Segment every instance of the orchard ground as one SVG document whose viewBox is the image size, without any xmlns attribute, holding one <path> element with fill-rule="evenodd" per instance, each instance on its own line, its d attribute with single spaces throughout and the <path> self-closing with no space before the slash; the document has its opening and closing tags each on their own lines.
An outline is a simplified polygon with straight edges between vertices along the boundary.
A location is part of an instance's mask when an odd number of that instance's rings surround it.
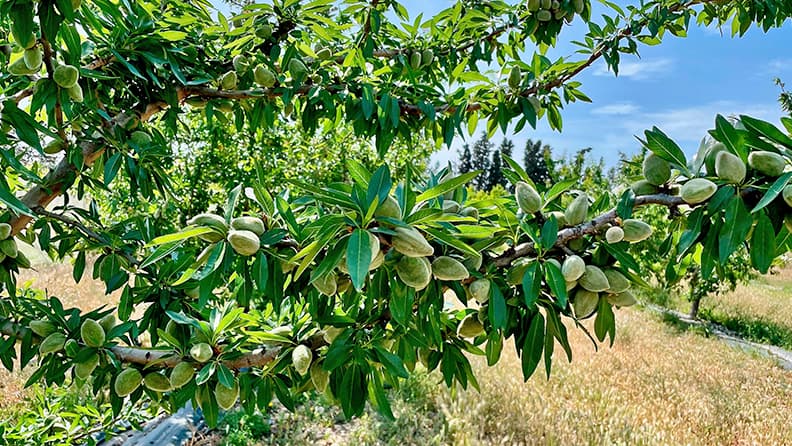
<svg viewBox="0 0 792 446">
<path fill-rule="evenodd" d="M 396 422 L 387 421 L 369 410 L 363 417 L 346 423 L 337 409 L 321 396 L 313 396 L 292 415 L 276 405 L 267 416 L 230 413 L 218 431 L 204 442 L 236 444 L 537 444 L 792 444 L 788 420 L 792 419 L 792 372 L 782 370 L 769 359 L 734 349 L 715 339 L 664 323 L 657 315 L 638 309 L 618 310 L 616 342 L 612 348 L 605 346 L 595 353 L 590 341 L 578 330 L 569 330 L 574 356 L 571 364 L 558 354 L 550 380 L 538 372 L 526 383 L 521 382 L 520 363 L 511 346 L 504 348 L 504 361 L 489 369 L 481 358 L 473 358 L 481 389 L 452 393 L 439 384 L 441 377 L 435 373 L 419 373 L 393 394 Z M 792 348 L 792 267 L 774 275 L 762 277 L 724 296 L 704 300 L 701 316 L 729 325 L 758 340 Z M 20 284 L 31 279 L 34 285 L 64 299 L 65 303 L 86 310 L 116 303 L 117 295 L 105 296 L 103 284 L 85 279 L 78 285 L 73 282 L 69 265 L 41 266 L 21 279 Z M 15 411 L 27 403 L 33 391 L 22 388 L 29 371 L 10 375 L 3 370 L 0 374 L 0 420 L 13 419 Z M 685 310 L 685 301 L 673 297 L 670 306 Z"/>
</svg>

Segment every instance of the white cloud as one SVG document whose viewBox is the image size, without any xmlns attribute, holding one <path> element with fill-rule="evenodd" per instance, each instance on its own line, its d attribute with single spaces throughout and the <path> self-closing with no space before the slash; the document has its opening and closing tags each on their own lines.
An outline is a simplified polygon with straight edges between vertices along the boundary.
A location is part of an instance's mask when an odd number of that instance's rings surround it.
<svg viewBox="0 0 792 446">
<path fill-rule="evenodd" d="M 639 111 L 640 109 L 637 105 L 629 103 L 619 103 L 615 104 L 611 104 L 596 108 L 591 111 L 591 114 L 598 115 L 628 115 L 633 114 Z"/>
<path fill-rule="evenodd" d="M 673 64 L 673 60 L 666 58 L 652 60 L 644 60 L 624 62 L 620 62 L 618 76 L 634 80 L 646 80 L 655 78 L 672 70 Z M 614 74 L 610 71 L 605 63 L 597 65 L 593 73 L 595 76 L 611 76 Z"/>
<path fill-rule="evenodd" d="M 786 74 L 792 73 L 792 58 L 788 58 L 784 59 L 774 59 L 770 61 L 762 68 L 756 71 L 756 75 L 762 77 L 781 77 L 783 81 Z"/>
</svg>

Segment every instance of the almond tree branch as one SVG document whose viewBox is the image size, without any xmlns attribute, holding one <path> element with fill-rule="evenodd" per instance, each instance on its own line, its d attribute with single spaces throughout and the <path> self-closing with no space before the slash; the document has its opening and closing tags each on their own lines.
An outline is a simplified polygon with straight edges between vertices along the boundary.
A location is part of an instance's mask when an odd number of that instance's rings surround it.
<svg viewBox="0 0 792 446">
<path fill-rule="evenodd" d="M 590 235 L 599 233 L 618 220 L 617 210 L 614 208 L 588 221 L 576 226 L 563 229 L 558 232 L 558 237 L 554 247 L 563 248 L 568 242 L 574 239 L 578 239 L 586 235 Z M 535 246 L 533 242 L 526 242 L 509 249 L 498 257 L 493 260 L 493 264 L 499 267 L 508 267 L 514 260 L 531 255 L 536 254 Z M 651 204 L 657 204 L 672 208 L 686 204 L 681 197 L 664 194 L 655 194 L 635 197 L 634 206 L 636 208 Z"/>
</svg>

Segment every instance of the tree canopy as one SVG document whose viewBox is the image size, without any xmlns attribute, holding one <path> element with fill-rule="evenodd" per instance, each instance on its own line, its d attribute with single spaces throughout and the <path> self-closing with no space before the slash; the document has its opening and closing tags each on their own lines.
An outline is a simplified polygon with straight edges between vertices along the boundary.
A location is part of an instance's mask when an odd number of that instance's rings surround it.
<svg viewBox="0 0 792 446">
<path fill-rule="evenodd" d="M 278 166 L 257 161 L 227 186 L 220 209 L 211 204 L 172 230 L 157 223 L 156 211 L 106 216 L 96 206 L 78 207 L 69 200 L 126 189 L 134 201 L 168 196 L 178 178 L 170 166 L 188 136 L 222 134 L 205 142 L 216 148 L 244 137 L 268 155 L 268 139 L 283 129 L 308 135 L 349 133 L 385 159 L 394 146 L 440 145 L 479 128 L 521 131 L 543 119 L 560 131 L 564 104 L 588 100 L 576 76 L 600 59 L 617 73 L 620 58 L 698 25 L 723 25 L 739 36 L 754 24 L 765 30 L 783 25 L 792 13 L 787 0 L 650 0 L 624 8 L 608 3 L 610 14 L 595 22 L 586 0 L 458 1 L 433 17 L 414 16 L 395 0 L 283 0 L 247 6 L 235 17 L 215 16 L 206 1 L 6 0 L 0 2 L 0 29 L 7 30 L 0 73 L 2 104 L 1 258 L 0 360 L 11 369 L 20 343 L 19 362 L 38 364 L 28 382 L 84 383 L 120 413 L 124 401 L 153 401 L 173 410 L 194 400 L 212 426 L 220 411 L 240 402 L 247 410 L 265 406 L 274 397 L 293 408 L 296 394 L 312 389 L 328 392 L 350 417 L 361 413 L 367 401 L 389 416 L 386 386 L 397 385 L 418 363 L 441 372 L 446 385 L 477 386 L 467 355 L 485 355 L 492 366 L 512 340 L 526 380 L 541 366 L 549 375 L 556 347 L 571 361 L 567 325 L 586 331 L 583 319 L 594 318 L 592 342 L 614 341 L 617 308 L 636 303 L 629 287 L 642 284 L 641 270 L 630 251 L 653 233 L 633 210 L 655 204 L 683 217 L 660 248 L 672 259 L 698 263 L 703 278 L 713 276 L 744 245 L 756 270 L 766 271 L 775 256 L 789 250 L 791 119 L 778 126 L 748 116 L 715 118 L 711 138 L 692 159 L 658 127 L 647 130 L 639 139 L 649 152 L 642 165 L 641 180 L 622 190 L 594 192 L 578 189 L 574 180 L 539 186 L 507 155 L 501 171 L 515 189 L 514 196 L 470 201 L 464 186 L 480 173 L 429 172 L 348 157 L 342 162 L 347 175 L 323 183 L 287 176 L 275 184 L 265 171 Z M 31 265 L 17 249 L 16 239 L 33 243 L 56 259 L 73 259 L 75 281 L 92 265 L 92 275 L 122 294 L 118 308 L 85 312 L 64 307 L 56 296 L 34 299 L 17 289 L 16 274 Z M 566 25 L 576 19 L 589 25 L 575 58 L 549 59 L 546 52 Z M 50 170 L 23 161 L 30 151 L 58 160 Z M 58 196 L 65 204 L 47 209 Z"/>
</svg>

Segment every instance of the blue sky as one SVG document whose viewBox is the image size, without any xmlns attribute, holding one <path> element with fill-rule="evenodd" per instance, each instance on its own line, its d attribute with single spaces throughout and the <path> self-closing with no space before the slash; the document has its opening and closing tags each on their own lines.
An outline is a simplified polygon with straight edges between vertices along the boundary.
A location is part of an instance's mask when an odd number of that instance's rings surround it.
<svg viewBox="0 0 792 446">
<path fill-rule="evenodd" d="M 777 102 L 779 89 L 773 82 L 773 77 L 781 77 L 792 90 L 792 23 L 788 20 L 783 27 L 765 33 L 754 27 L 742 38 L 731 38 L 727 27 L 722 34 L 718 29 L 693 27 L 686 38 L 666 37 L 661 45 L 640 47 L 641 58 L 624 56 L 618 78 L 607 71 L 601 61 L 576 77 L 583 83 L 583 90 L 594 102 L 569 104 L 563 112 L 564 128 L 561 133 L 549 129 L 544 119 L 536 129 L 527 128 L 516 134 L 508 134 L 517 147 L 516 158 L 520 159 L 526 139 L 539 139 L 552 146 L 557 155 L 570 154 L 581 148 L 593 147 L 592 157 L 605 159 L 607 165 L 614 165 L 619 152 L 633 153 L 641 149 L 634 136 L 655 125 L 674 138 L 687 153 L 693 154 L 706 131 L 712 127 L 717 114 L 747 114 L 776 123 L 782 114 Z M 583 36 L 587 28 L 577 17 L 561 34 L 558 47 L 550 50 L 549 57 L 572 56 L 577 48 L 567 43 Z M 413 18 L 421 12 L 427 17 L 450 5 L 453 0 L 401 0 Z M 433 161 L 442 164 L 457 157 L 456 151 L 465 141 L 458 137 L 451 149 L 444 149 L 433 155 Z M 595 0 L 595 18 L 605 10 Z M 494 138 L 497 143 L 504 135 L 498 134 Z M 634 3 L 621 0 L 619 4 Z"/>
</svg>

